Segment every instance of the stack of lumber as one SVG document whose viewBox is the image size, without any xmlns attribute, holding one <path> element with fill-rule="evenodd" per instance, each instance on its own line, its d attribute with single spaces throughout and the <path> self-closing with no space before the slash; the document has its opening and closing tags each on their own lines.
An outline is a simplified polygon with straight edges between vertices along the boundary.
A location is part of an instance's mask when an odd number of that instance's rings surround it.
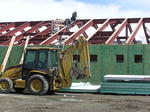
<svg viewBox="0 0 150 112">
<path fill-rule="evenodd" d="M 123 94 L 150 94 L 150 75 L 106 75 L 105 77 L 104 75 L 104 79 L 101 83 L 101 85 L 100 92 L 102 93 L 106 93 Z"/>
</svg>

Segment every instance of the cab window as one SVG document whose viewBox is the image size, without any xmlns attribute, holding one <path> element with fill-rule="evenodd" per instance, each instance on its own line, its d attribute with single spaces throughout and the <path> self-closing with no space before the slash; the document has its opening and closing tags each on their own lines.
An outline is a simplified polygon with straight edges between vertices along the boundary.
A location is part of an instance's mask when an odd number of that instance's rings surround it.
<svg viewBox="0 0 150 112">
<path fill-rule="evenodd" d="M 47 69 L 47 51 L 45 50 L 46 51 L 43 50 L 41 51 L 39 51 L 38 61 L 37 66 L 38 69 Z"/>
<path fill-rule="evenodd" d="M 36 63 L 37 53 L 36 51 L 27 51 L 24 63 L 24 67 L 27 68 L 35 68 L 36 67 Z"/>
<path fill-rule="evenodd" d="M 49 66 L 50 68 L 58 66 L 57 65 L 57 51 L 55 50 L 53 50 L 49 52 Z"/>
</svg>

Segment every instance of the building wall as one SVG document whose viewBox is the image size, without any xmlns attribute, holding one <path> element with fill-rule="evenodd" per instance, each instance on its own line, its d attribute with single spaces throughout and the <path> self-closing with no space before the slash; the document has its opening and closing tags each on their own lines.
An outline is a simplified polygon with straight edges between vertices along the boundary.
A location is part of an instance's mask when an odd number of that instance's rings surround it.
<svg viewBox="0 0 150 112">
<path fill-rule="evenodd" d="M 94 84 L 98 84 L 101 80 L 102 81 L 104 75 L 109 74 L 128 75 L 126 74 L 133 75 L 150 75 L 150 46 L 148 45 L 109 45 L 92 45 L 90 48 L 90 54 L 94 54 L 97 55 L 97 61 L 95 62 L 91 62 L 91 65 L 92 77 L 90 80 L 90 82 Z"/>
<path fill-rule="evenodd" d="M 142 75 L 149 75 L 150 73 L 150 46 L 148 45 L 105 45 L 92 45 L 90 46 L 91 66 L 91 70 L 92 76 L 90 79 L 82 80 L 78 80 L 73 79 L 74 82 L 81 82 L 81 81 L 85 82 L 89 82 L 93 84 L 99 84 L 102 80 L 104 75 L 109 74 L 116 74 L 123 75 L 127 74 Z M 7 67 L 15 65 L 19 63 L 21 56 L 22 50 L 23 52 L 23 47 L 21 46 L 14 46 L 7 64 Z M 0 49 L 0 63 L 1 63 L 7 48 L 8 47 L 1 46 Z"/>
</svg>

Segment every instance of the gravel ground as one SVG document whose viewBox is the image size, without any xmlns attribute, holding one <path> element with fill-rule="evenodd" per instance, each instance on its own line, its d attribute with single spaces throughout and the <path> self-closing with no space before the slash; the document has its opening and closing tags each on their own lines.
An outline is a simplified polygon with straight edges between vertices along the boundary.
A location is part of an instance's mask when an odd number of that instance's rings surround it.
<svg viewBox="0 0 150 112">
<path fill-rule="evenodd" d="M 103 95 L 99 94 L 81 93 L 82 94 L 76 93 L 57 93 L 54 95 L 36 96 L 25 94 L 17 94 L 14 93 L 10 94 L 0 94 L 0 112 L 149 112 L 150 110 L 150 96 L 140 96 L 134 95 L 136 96 L 130 95 Z"/>
</svg>

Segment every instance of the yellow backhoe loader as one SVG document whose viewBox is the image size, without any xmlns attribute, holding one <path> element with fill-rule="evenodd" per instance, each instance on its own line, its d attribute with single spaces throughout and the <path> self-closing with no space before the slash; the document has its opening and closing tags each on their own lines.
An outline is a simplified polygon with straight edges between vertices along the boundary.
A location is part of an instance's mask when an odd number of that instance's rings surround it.
<svg viewBox="0 0 150 112">
<path fill-rule="evenodd" d="M 38 48 L 40 47 L 32 48 L 27 48 L 26 51 L 24 58 L 23 64 L 7 68 L 4 72 L 1 73 L 0 80 L 0 92 L 5 93 L 11 92 L 13 90 L 17 91 L 15 92 L 20 92 L 24 91 L 24 88 L 28 90 L 30 94 L 37 95 L 43 95 L 47 93 L 49 91 L 55 91 L 63 88 L 70 87 L 72 82 L 72 75 L 75 75 L 77 79 L 81 79 L 86 78 L 91 76 L 90 69 L 90 64 L 89 53 L 88 44 L 84 37 L 78 37 L 80 38 L 71 45 L 65 49 L 61 50 L 56 48 Z M 73 56 L 76 51 L 78 51 L 79 55 L 80 61 L 78 64 L 73 62 Z M 1 64 L 1 68 L 3 67 Z"/>
</svg>

